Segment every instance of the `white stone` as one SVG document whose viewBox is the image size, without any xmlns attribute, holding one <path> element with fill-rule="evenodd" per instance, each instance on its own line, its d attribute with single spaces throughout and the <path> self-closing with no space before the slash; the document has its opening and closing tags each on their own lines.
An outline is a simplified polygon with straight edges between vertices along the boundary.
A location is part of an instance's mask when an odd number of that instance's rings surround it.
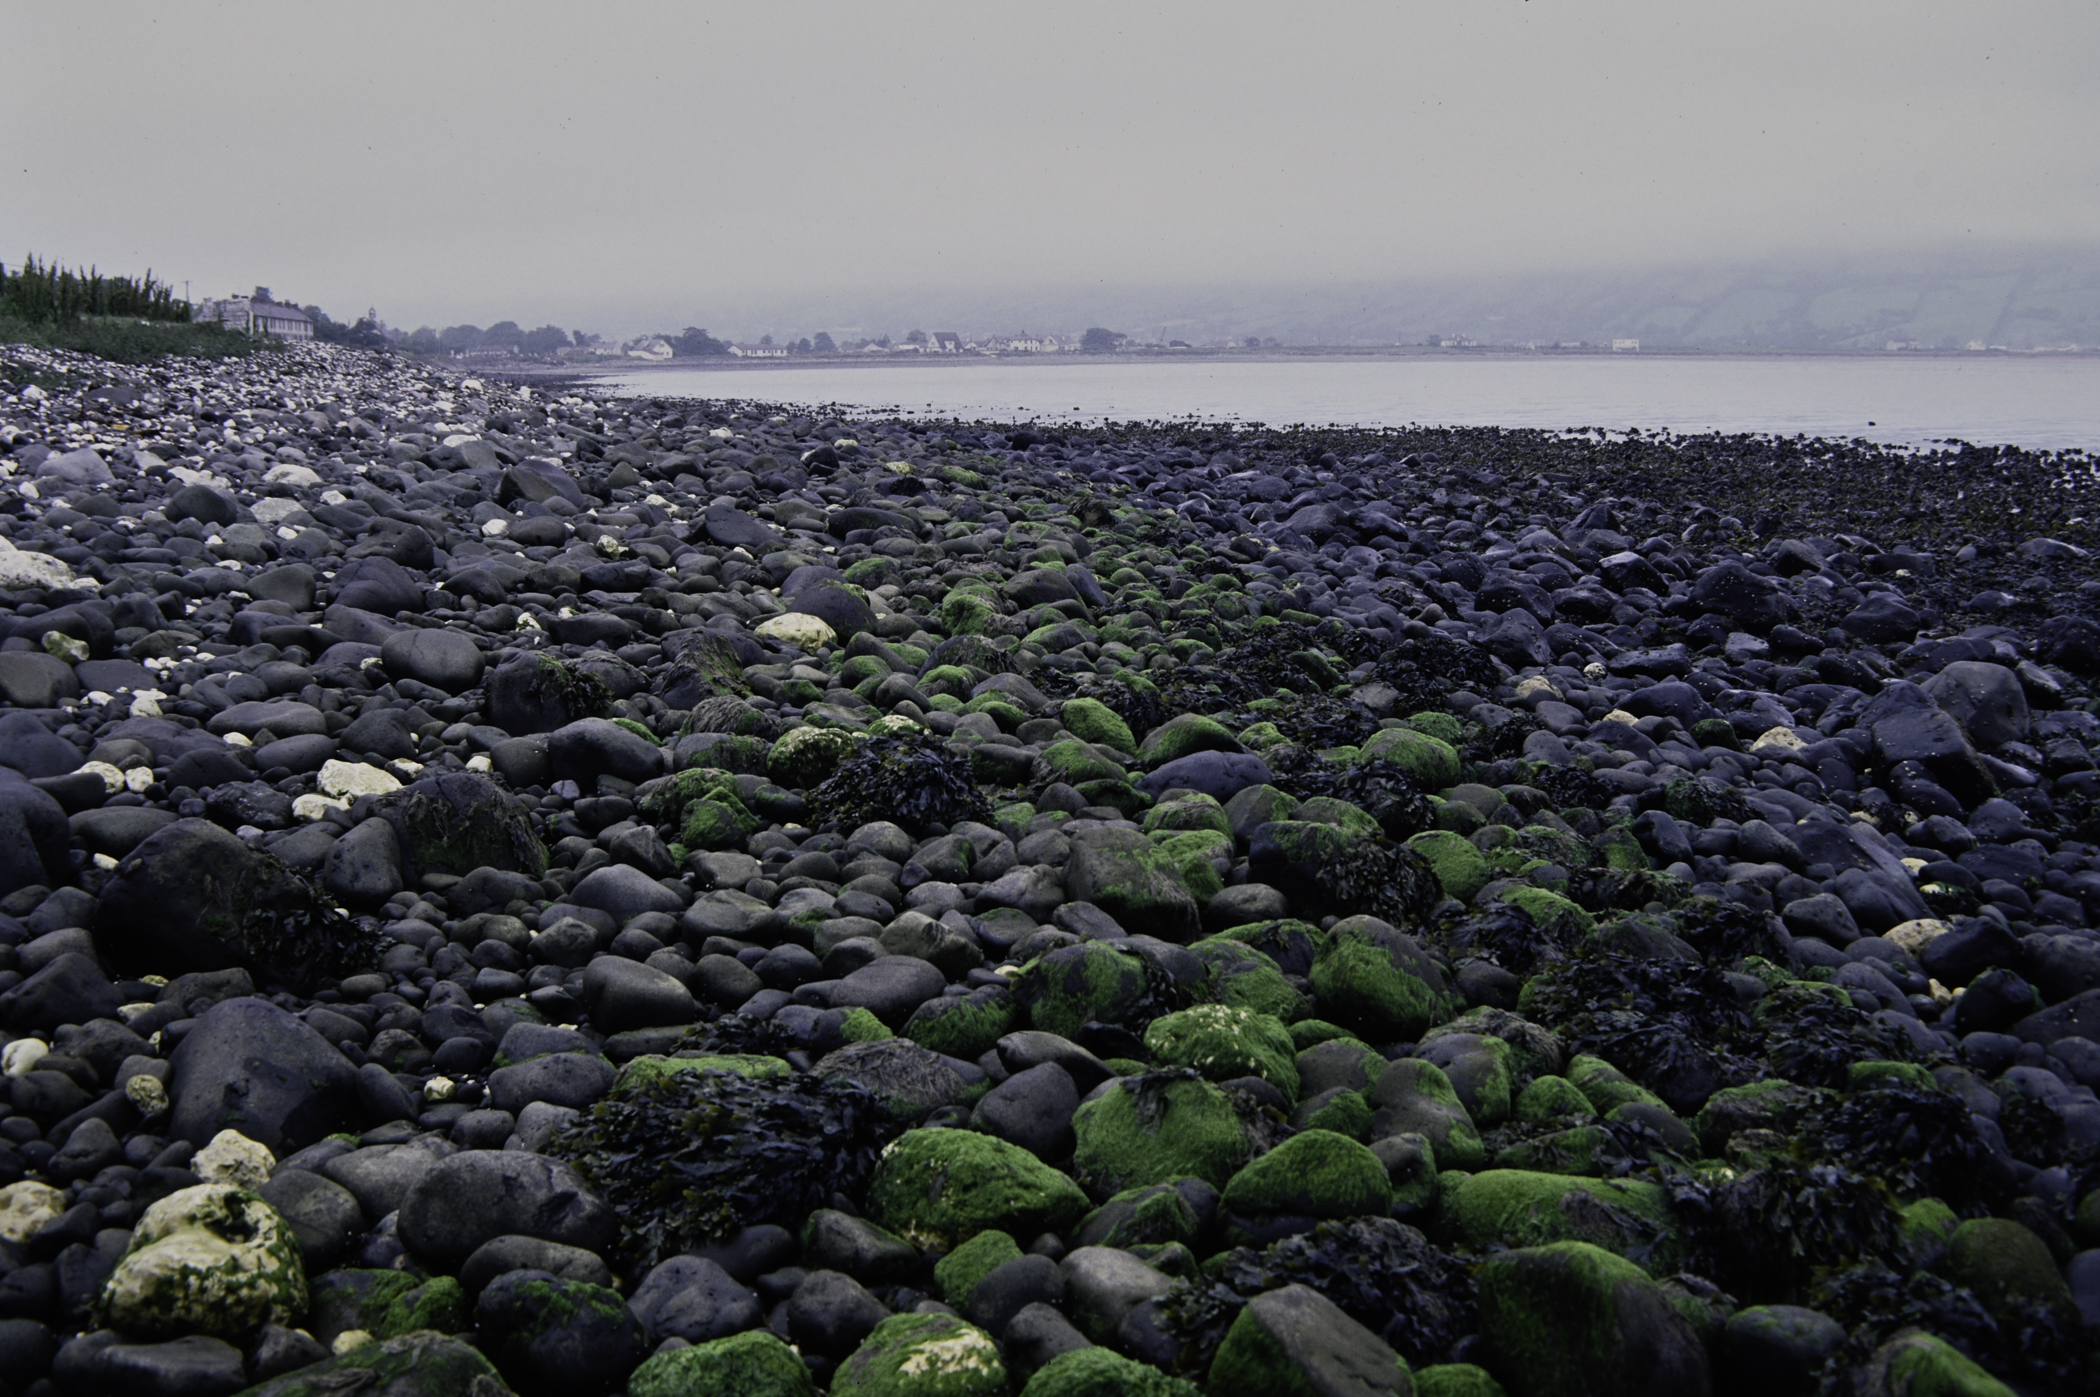
<svg viewBox="0 0 2100 1397">
<path fill-rule="evenodd" d="M 322 484 L 322 478 L 308 466 L 288 462 L 274 466 L 267 471 L 263 478 L 266 483 L 285 484 L 305 488 L 310 488 Z"/>
<path fill-rule="evenodd" d="M 112 794 L 125 788 L 125 773 L 111 763 L 98 761 L 85 762 L 78 770 L 79 773 L 91 773 L 102 779 L 106 791 Z"/>
<path fill-rule="evenodd" d="M 1762 733 L 1752 744 L 1750 749 L 1752 753 L 1798 751 L 1807 745 L 1791 727 L 1775 726 Z"/>
<path fill-rule="evenodd" d="M 0 588 L 25 589 L 30 587 L 63 588 L 75 585 L 72 571 L 64 562 L 45 554 L 18 550 L 10 541 L 0 537 Z M 90 581 L 84 584 L 91 587 L 97 585 Z"/>
<path fill-rule="evenodd" d="M 331 796 L 353 798 L 368 795 L 381 795 L 400 789 L 401 782 L 383 770 L 360 763 L 331 759 L 322 766 L 319 782 L 322 791 Z"/>
<path fill-rule="evenodd" d="M 145 1074 L 139 1074 L 128 1079 L 124 1085 L 125 1097 L 141 1115 L 149 1117 L 157 1115 L 168 1109 L 169 1101 L 165 1086 L 158 1078 Z"/>
<path fill-rule="evenodd" d="M 1920 918 L 1901 923 L 1882 934 L 1910 956 L 1918 957 L 1926 946 L 1952 929 L 1947 922 L 1934 918 Z"/>
<path fill-rule="evenodd" d="M 142 794 L 155 783 L 156 778 L 151 768 L 144 765 L 125 771 L 125 787 L 132 792 Z M 133 707 L 134 716 L 139 713 L 139 706 L 135 703 Z M 153 712 L 158 713 L 158 708 L 155 704 Z"/>
<path fill-rule="evenodd" d="M 111 1327 L 146 1338 L 201 1333 L 224 1337 L 251 1332 L 266 1321 L 290 1325 L 307 1307 L 307 1287 L 299 1250 L 288 1225 L 266 1201 L 229 1183 L 213 1182 L 179 1190 L 151 1206 L 135 1228 L 130 1248 L 118 1262 L 101 1294 L 101 1308 Z"/>
<path fill-rule="evenodd" d="M 494 537 L 506 536 L 511 525 L 507 519 L 493 518 L 482 523 L 481 530 L 485 536 Z"/>
<path fill-rule="evenodd" d="M 293 802 L 293 814 L 300 820 L 310 822 L 325 818 L 330 811 L 348 809 L 348 802 L 315 793 L 306 793 L 295 798 Z"/>
<path fill-rule="evenodd" d="M 48 1044 L 34 1037 L 26 1037 L 10 1043 L 0 1050 L 0 1074 L 11 1080 L 17 1078 L 34 1069 L 36 1064 L 50 1052 Z"/>
<path fill-rule="evenodd" d="M 256 500 L 250 508 L 252 513 L 259 522 L 266 525 L 276 524 L 295 514 L 302 512 L 303 508 L 297 501 L 278 497 L 269 497 Z"/>
<path fill-rule="evenodd" d="M 68 1205 L 64 1192 L 45 1184 L 33 1181 L 22 1181 L 0 1189 L 0 1239 L 18 1246 L 27 1242 L 30 1237 L 63 1214 Z"/>
<path fill-rule="evenodd" d="M 253 1191 L 267 1183 L 276 1161 L 274 1154 L 265 1146 L 232 1129 L 224 1129 L 192 1157 L 191 1170 L 207 1182 L 229 1183 Z"/>
<path fill-rule="evenodd" d="M 815 650 L 836 642 L 836 632 L 819 618 L 801 613 L 784 613 L 769 618 L 753 627 L 754 633 L 795 645 L 807 651 Z"/>
<path fill-rule="evenodd" d="M 478 772 L 490 772 L 493 768 L 492 761 L 488 753 L 481 753 L 469 758 L 466 764 L 466 769 Z"/>
<path fill-rule="evenodd" d="M 1542 699 L 1557 700 L 1563 697 L 1561 691 L 1543 676 L 1533 676 L 1520 680 L 1515 687 L 1515 697 L 1520 700 L 1536 696 Z"/>
</svg>

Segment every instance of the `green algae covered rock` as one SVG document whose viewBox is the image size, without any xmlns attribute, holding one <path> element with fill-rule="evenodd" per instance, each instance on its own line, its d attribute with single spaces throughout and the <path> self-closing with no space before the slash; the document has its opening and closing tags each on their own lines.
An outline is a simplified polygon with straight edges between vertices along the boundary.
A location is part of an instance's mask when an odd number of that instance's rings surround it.
<svg viewBox="0 0 2100 1397">
<path fill-rule="evenodd" d="M 1328 942 L 1313 961 L 1310 980 L 1320 1014 L 1354 1030 L 1370 1042 L 1413 1041 L 1449 1016 L 1453 1006 L 1438 968 L 1416 941 L 1371 917 L 1352 917 L 1332 927 Z"/>
<path fill-rule="evenodd" d="M 1288 1025 L 1303 1017 L 1306 1009 L 1305 997 L 1285 978 L 1271 957 L 1251 946 L 1225 936 L 1211 936 L 1189 947 L 1204 962 L 1210 977 L 1209 996 L 1220 1003 L 1270 1016 Z"/>
<path fill-rule="evenodd" d="M 829 1389 L 831 1397 L 1007 1397 L 1009 1390 L 1006 1371 L 994 1341 L 981 1330 L 952 1315 L 910 1313 L 893 1315 L 878 1324 L 865 1342 L 840 1365 Z"/>
<path fill-rule="evenodd" d="M 1536 887 L 1514 887 L 1502 894 L 1501 901 L 1518 908 L 1530 916 L 1542 928 L 1564 938 L 1590 935 L 1595 929 L 1595 919 L 1587 910 L 1559 893 Z"/>
<path fill-rule="evenodd" d="M 1081 1221 L 1077 1244 L 1121 1248 L 1176 1243 L 1193 1248 L 1198 1243 L 1216 1207 L 1217 1191 L 1198 1179 L 1140 1186 L 1117 1193 Z M 1204 1212 L 1198 1213 L 1197 1202 L 1205 1204 Z"/>
<path fill-rule="evenodd" d="M 2047 1305 L 2067 1321 L 2076 1324 L 2077 1307 L 2069 1287 L 2043 1241 L 2027 1226 L 2008 1218 L 1988 1217 L 1965 1220 L 1947 1241 L 1946 1271 L 1954 1279 L 1974 1291 L 1987 1307 L 2002 1318 L 2011 1319 L 2023 1302 Z"/>
<path fill-rule="evenodd" d="M 1461 835 L 1447 830 L 1436 830 L 1414 835 L 1405 844 L 1428 861 L 1447 895 L 1469 905 L 1489 880 L 1489 866 L 1486 859 L 1472 842 Z"/>
<path fill-rule="evenodd" d="M 1226 1211 L 1241 1218 L 1296 1216 L 1330 1219 L 1387 1213 L 1392 1206 L 1392 1192 L 1385 1165 L 1365 1145 L 1332 1130 L 1307 1128 L 1240 1169 L 1225 1187 L 1221 1202 Z"/>
<path fill-rule="evenodd" d="M 1667 1275 L 1683 1252 L 1662 1188 L 1646 1181 L 1593 1179 L 1515 1169 L 1498 1168 L 1468 1175 L 1449 1202 L 1451 1217 L 1467 1244 L 1473 1248 L 1534 1246 L 1561 1241 L 1581 1241 L 1624 1255 L 1637 1255 L 1648 1270 Z"/>
<path fill-rule="evenodd" d="M 1441 792 L 1457 784 L 1461 773 L 1461 758 L 1453 744 L 1427 733 L 1405 728 L 1381 729 L 1362 745 L 1356 759 L 1361 762 L 1380 760 L 1392 762 L 1406 770 L 1423 791 Z"/>
<path fill-rule="evenodd" d="M 1182 714 L 1172 718 L 1147 734 L 1138 752 L 1138 762 L 1148 770 L 1201 751 L 1241 752 L 1245 750 L 1229 729 L 1213 719 L 1200 715 Z"/>
<path fill-rule="evenodd" d="M 1200 1389 L 1190 1381 L 1170 1376 L 1155 1367 L 1129 1359 L 1106 1348 L 1092 1347 L 1058 1354 L 1034 1374 L 1019 1397 L 1203 1397 Z"/>
<path fill-rule="evenodd" d="M 1660 1107 L 1664 1105 L 1660 1097 L 1634 1082 L 1604 1059 L 1586 1055 L 1578 1055 L 1569 1061 L 1566 1075 L 1600 1115 L 1628 1102 L 1637 1102 Z"/>
<path fill-rule="evenodd" d="M 1326 1397 L 1347 1392 L 1352 1397 L 1411 1397 L 1413 1387 L 1406 1363 L 1380 1337 L 1356 1321 L 1332 1301 L 1309 1286 L 1293 1284 L 1256 1296 L 1236 1315 L 1212 1363 L 1206 1390 L 1210 1397 Z"/>
<path fill-rule="evenodd" d="M 1099 827 L 1073 833 L 1065 873 L 1065 891 L 1070 900 L 1092 902 L 1130 932 L 1177 942 L 1193 940 L 1201 927 L 1198 901 L 1182 870 L 1190 849 L 1177 844 L 1171 851 L 1134 829 Z"/>
<path fill-rule="evenodd" d="M 1574 1083 L 1564 1077 L 1547 1075 L 1534 1078 L 1519 1094 L 1514 1107 L 1516 1120 L 1528 1124 L 1539 1124 L 1567 1118 L 1587 1118 L 1598 1114 L 1589 1100 Z"/>
<path fill-rule="evenodd" d="M 840 764 L 854 752 L 858 740 L 853 734 L 840 729 L 803 726 L 791 730 L 774 743 L 768 755 L 767 774 L 780 786 L 792 789 L 814 788 L 832 775 Z"/>
<path fill-rule="evenodd" d="M 909 1131 L 885 1148 L 869 1186 L 868 1199 L 874 1221 L 921 1248 L 946 1251 L 990 1228 L 1032 1238 L 1045 1231 L 1064 1232 L 1087 1208 L 1087 1198 L 1069 1177 L 1045 1164 L 1020 1146 L 964 1130 L 929 1128 Z"/>
<path fill-rule="evenodd" d="M 1413 1376 L 1415 1397 L 1507 1397 L 1506 1391 L 1487 1370 L 1472 1364 L 1456 1363 L 1435 1365 L 1416 1370 Z"/>
<path fill-rule="evenodd" d="M 783 1059 L 761 1054 L 724 1054 L 687 1057 L 647 1054 L 629 1060 L 616 1076 L 612 1090 L 614 1095 L 630 1095 L 641 1088 L 680 1073 L 705 1071 L 728 1072 L 758 1080 L 779 1080 L 793 1075 L 794 1068 Z"/>
<path fill-rule="evenodd" d="M 265 1323 L 291 1324 L 307 1310 L 307 1284 L 298 1243 L 289 1225 L 260 1196 L 227 1183 L 206 1183 L 179 1190 L 150 1206 L 133 1231 L 130 1245 L 103 1286 L 96 1308 L 103 1322 L 130 1335 L 145 1337 L 203 1334 L 225 1337 L 247 1334 Z"/>
<path fill-rule="evenodd" d="M 808 1368 L 796 1351 L 769 1331 L 759 1329 L 655 1355 L 641 1364 L 629 1378 L 626 1397 L 814 1397 L 816 1388 Z"/>
<path fill-rule="evenodd" d="M 1296 1099 L 1300 1085 L 1289 1032 L 1275 1018 L 1222 1004 L 1204 1004 L 1156 1019 L 1145 1032 L 1145 1047 L 1162 1067 L 1190 1067 L 1212 1081 L 1254 1075 L 1277 1087 L 1287 1099 Z"/>
<path fill-rule="evenodd" d="M 1142 831 L 1149 835 L 1160 832 L 1211 831 L 1231 839 L 1231 824 L 1221 804 L 1212 796 L 1201 794 L 1190 794 L 1159 802 L 1146 812 L 1141 823 Z"/>
<path fill-rule="evenodd" d="M 494 1366 L 480 1351 L 468 1344 L 436 1332 L 420 1330 L 390 1340 L 369 1344 L 248 1388 L 241 1397 L 332 1397 L 336 1394 L 363 1394 L 367 1397 L 476 1397 L 505 1390 Z M 653 1392 L 646 1397 L 669 1397 Z"/>
<path fill-rule="evenodd" d="M 1884 1343 L 1870 1359 L 1855 1390 L 1863 1397 L 2017 1397 L 2013 1390 L 1944 1340 L 1922 1330 L 1909 1330 Z"/>
<path fill-rule="evenodd" d="M 933 1051 L 966 1061 L 973 1061 L 1014 1028 L 1017 1016 L 1016 999 L 1009 990 L 989 985 L 962 996 L 941 996 L 922 1003 L 902 1028 L 904 1036 Z"/>
<path fill-rule="evenodd" d="M 1123 752 L 1136 753 L 1137 743 L 1125 719 L 1097 699 L 1082 697 L 1064 701 L 1059 711 L 1059 719 L 1067 730 L 1084 742 L 1104 744 Z"/>
<path fill-rule="evenodd" d="M 1446 1169 L 1478 1170 L 1486 1161 L 1480 1133 L 1460 1100 L 1448 1076 L 1435 1064 L 1416 1057 L 1390 1062 L 1365 1095 L 1374 1112 L 1370 1133 L 1374 1141 L 1405 1133 L 1420 1134 L 1433 1145 L 1437 1161 Z"/>
<path fill-rule="evenodd" d="M 1196 1176 L 1221 1190 L 1255 1150 L 1247 1127 L 1231 1099 L 1217 1087 L 1189 1074 L 1163 1072 L 1119 1081 L 1101 1095 L 1081 1105 L 1072 1118 L 1077 1141 L 1073 1169 L 1092 1196 L 1102 1201 L 1133 1187 Z"/>
<path fill-rule="evenodd" d="M 1566 1241 L 1489 1256 L 1477 1270 L 1481 1333 L 1487 1344 L 1487 1367 L 1515 1397 L 1703 1397 L 1712 1391 L 1712 1376 L 1698 1335 L 1660 1287 L 1630 1261 L 1589 1243 Z"/>
<path fill-rule="evenodd" d="M 403 1271 L 373 1269 L 339 1268 L 313 1280 L 305 1326 L 322 1344 L 331 1344 L 343 1332 L 360 1330 L 382 1340 L 425 1329 L 448 1333 L 460 1332 L 471 1324 L 471 1309 L 458 1280 L 448 1276 L 425 1279 Z"/>
<path fill-rule="evenodd" d="M 950 1252 L 935 1264 L 934 1275 L 942 1295 L 951 1306 L 966 1306 L 970 1295 L 976 1284 L 997 1267 L 1023 1255 L 1013 1236 L 996 1229 L 988 1229 L 979 1233 Z"/>
<path fill-rule="evenodd" d="M 1144 963 L 1135 956 L 1115 950 L 1110 943 L 1097 941 L 1056 949 L 1028 965 L 1014 983 L 1014 1001 L 1025 1009 L 1033 1026 L 1074 1040 L 1088 1021 L 1125 1023 L 1146 995 L 1147 981 Z"/>
</svg>

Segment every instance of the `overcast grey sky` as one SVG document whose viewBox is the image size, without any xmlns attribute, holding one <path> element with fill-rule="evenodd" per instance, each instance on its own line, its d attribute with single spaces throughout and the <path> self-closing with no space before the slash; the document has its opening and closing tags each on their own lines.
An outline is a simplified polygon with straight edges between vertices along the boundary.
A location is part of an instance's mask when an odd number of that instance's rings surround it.
<svg viewBox="0 0 2100 1397">
<path fill-rule="evenodd" d="M 2100 7 L 2078 0 L 2001 3 L 1639 3 L 1191 4 L 95 4 L 10 6 L 1 97 L 0 258 L 38 253 L 189 280 L 199 296 L 263 284 L 346 317 L 372 303 L 394 324 L 547 320 L 608 331 L 726 321 L 724 310 L 929 288 L 1308 282 L 1499 273 L 1982 241 L 2056 242 L 2100 239 Z"/>
</svg>

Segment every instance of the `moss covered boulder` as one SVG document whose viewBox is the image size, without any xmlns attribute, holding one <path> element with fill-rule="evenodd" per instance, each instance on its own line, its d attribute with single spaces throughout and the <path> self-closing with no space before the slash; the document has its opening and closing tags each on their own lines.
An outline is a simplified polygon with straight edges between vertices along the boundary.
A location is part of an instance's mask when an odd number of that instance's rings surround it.
<svg viewBox="0 0 2100 1397">
<path fill-rule="evenodd" d="M 1944 1340 L 1923 1330 L 1909 1330 L 1881 1345 L 1864 1368 L 1855 1390 L 1863 1397 L 2016 1397 L 2015 1391 Z"/>
<path fill-rule="evenodd" d="M 1246 750 L 1230 730 L 1213 719 L 1201 715 L 1183 714 L 1172 718 L 1147 734 L 1138 752 L 1139 763 L 1149 770 L 1197 752 L 1210 751 L 1237 753 Z"/>
<path fill-rule="evenodd" d="M 1481 1329 L 1488 1367 L 1514 1397 L 1704 1397 L 1712 1391 L 1712 1374 L 1698 1335 L 1660 1286 L 1627 1260 L 1597 1246 L 1569 1241 L 1505 1252 L 1485 1259 L 1477 1271 Z"/>
<path fill-rule="evenodd" d="M 1469 904 L 1489 880 L 1489 866 L 1485 857 L 1473 843 L 1461 835 L 1447 830 L 1434 830 L 1410 837 L 1406 845 L 1427 860 L 1434 871 L 1446 895 Z"/>
<path fill-rule="evenodd" d="M 423 1328 L 454 1333 L 469 1327 L 471 1311 L 459 1282 L 451 1277 L 424 1279 L 405 1271 L 345 1267 L 328 1272 L 311 1282 L 305 1326 L 323 1345 L 332 1345 L 340 1334 L 359 1330 L 383 1341 Z"/>
<path fill-rule="evenodd" d="M 2068 1323 L 2076 1324 L 2078 1311 L 2070 1289 L 2043 1240 L 2024 1224 L 2007 1218 L 1989 1217 L 1965 1220 L 1948 1239 L 1945 1266 L 1949 1276 L 1973 1290 L 1990 1310 L 2010 1321 L 2024 1304 L 2044 1304 Z"/>
<path fill-rule="evenodd" d="M 954 1129 L 920 1129 L 907 1132 L 884 1150 L 867 1192 L 873 1220 L 923 1249 L 948 1250 L 989 1228 L 1031 1238 L 1045 1231 L 1063 1232 L 1085 1212 L 1088 1200 L 1073 1180 L 1018 1146 L 990 1136 Z"/>
<path fill-rule="evenodd" d="M 1236 1315 L 1213 1361 L 1206 1386 L 1209 1397 L 1326 1397 L 1346 1393 L 1353 1397 L 1411 1397 L 1413 1387 L 1406 1363 L 1378 1336 L 1317 1291 L 1303 1285 L 1291 1285 L 1256 1296 Z"/>
<path fill-rule="evenodd" d="M 1416 1370 L 1413 1376 L 1415 1397 L 1507 1397 L 1506 1391 L 1486 1369 L 1468 1363 L 1437 1364 Z"/>
<path fill-rule="evenodd" d="M 1201 1391 L 1193 1382 L 1170 1376 L 1155 1367 L 1129 1359 L 1106 1348 L 1092 1347 L 1063 1353 L 1049 1361 L 1033 1375 L 1019 1397 L 1202 1397 Z"/>
<path fill-rule="evenodd" d="M 813 1397 L 817 1390 L 807 1365 L 793 1348 L 769 1331 L 757 1330 L 660 1353 L 645 1361 L 629 1378 L 626 1397 Z"/>
<path fill-rule="evenodd" d="M 1538 1124 L 1586 1119 L 1596 1114 L 1594 1107 L 1578 1088 L 1564 1077 L 1548 1075 L 1534 1078 L 1519 1094 L 1514 1107 L 1516 1119 L 1524 1124 Z"/>
<path fill-rule="evenodd" d="M 224 1183 L 206 1183 L 179 1190 L 148 1207 L 133 1232 L 129 1246 L 104 1284 L 96 1307 L 103 1322 L 132 1336 L 153 1337 L 201 1334 L 230 1337 L 251 1333 L 265 1323 L 290 1324 L 307 1309 L 307 1284 L 299 1248 L 290 1226 L 258 1195 Z"/>
<path fill-rule="evenodd" d="M 936 1052 L 967 1061 L 974 1061 L 1014 1028 L 1018 1015 L 1016 999 L 1009 990 L 989 985 L 962 996 L 944 996 L 926 1001 L 915 1010 L 903 1027 L 902 1035 Z"/>
<path fill-rule="evenodd" d="M 833 1397 L 1007 1397 L 1009 1390 L 1006 1371 L 995 1342 L 983 1331 L 952 1315 L 912 1313 L 893 1315 L 879 1323 L 861 1346 L 840 1365 L 828 1390 Z"/>
<path fill-rule="evenodd" d="M 1332 1130 L 1305 1129 L 1240 1169 L 1224 1189 L 1221 1201 L 1230 1226 L 1255 1237 L 1265 1237 L 1258 1219 L 1331 1219 L 1384 1214 L 1391 1210 L 1392 1192 L 1385 1165 L 1365 1145 Z"/>
<path fill-rule="evenodd" d="M 1667 1275 L 1682 1254 L 1676 1224 L 1660 1186 L 1641 1180 L 1608 1180 L 1499 1168 L 1466 1176 L 1448 1202 L 1449 1214 L 1467 1244 L 1473 1248 L 1534 1246 L 1559 1241 L 1580 1241 L 1637 1259 L 1645 1270 Z"/>
<path fill-rule="evenodd" d="M 1079 831 L 1071 837 L 1071 851 L 1066 864 L 1065 889 L 1068 899 L 1094 903 L 1130 932 L 1177 942 L 1193 940 L 1200 929 L 1200 906 L 1175 857 L 1137 830 L 1104 827 Z"/>
<path fill-rule="evenodd" d="M 1485 1161 L 1484 1149 L 1477 1127 L 1461 1102 L 1448 1076 L 1436 1064 L 1417 1058 L 1403 1058 L 1388 1065 L 1365 1095 L 1373 1113 L 1370 1134 L 1374 1141 L 1402 1134 L 1418 1134 L 1430 1142 L 1440 1165 L 1446 1169 L 1477 1170 Z"/>
<path fill-rule="evenodd" d="M 1337 924 L 1313 964 L 1310 979 L 1319 1015 L 1352 1029 L 1370 1042 L 1413 1041 L 1450 1015 L 1453 1005 L 1439 968 L 1414 939 L 1373 918 L 1356 917 Z"/>
<path fill-rule="evenodd" d="M 1295 1100 L 1300 1090 L 1291 1037 L 1282 1023 L 1271 1017 L 1222 1004 L 1204 1004 L 1158 1018 L 1145 1030 L 1145 1048 L 1162 1067 L 1190 1067 L 1208 1079 L 1221 1081 L 1244 1076 L 1259 1076 L 1279 1089 L 1287 1099 Z"/>
<path fill-rule="evenodd" d="M 1022 1252 L 1012 1236 L 998 1229 L 988 1229 L 977 1234 L 947 1254 L 934 1267 L 934 1277 L 942 1296 L 951 1306 L 965 1307 L 976 1284 L 998 1267 L 1021 1256 Z"/>
<path fill-rule="evenodd" d="M 1221 1190 L 1255 1150 L 1252 1138 L 1233 1101 L 1222 1090 L 1203 1080 L 1173 1072 L 1120 1080 L 1101 1095 L 1082 1104 L 1073 1116 L 1076 1144 L 1073 1169 L 1092 1196 L 1103 1201 L 1133 1187 L 1194 1176 Z"/>
<path fill-rule="evenodd" d="M 768 755 L 767 770 L 772 780 L 784 787 L 795 789 L 813 788 L 831 776 L 845 759 L 853 754 L 858 740 L 854 735 L 841 729 L 806 726 L 791 730 L 774 743 Z"/>
<path fill-rule="evenodd" d="M 1272 958 L 1251 946 L 1224 936 L 1213 936 L 1197 942 L 1190 949 L 1201 959 L 1209 972 L 1209 996 L 1222 1004 L 1270 1016 L 1288 1025 L 1303 1018 L 1308 1007 L 1305 998 L 1284 976 Z"/>
<path fill-rule="evenodd" d="M 1125 1023 L 1147 994 L 1146 965 L 1135 956 L 1116 950 L 1109 942 L 1090 942 L 1056 949 L 1031 963 L 1014 982 L 1014 998 L 1034 1027 L 1075 1040 L 1086 1022 Z"/>
<path fill-rule="evenodd" d="M 1360 747 L 1357 760 L 1362 761 L 1389 761 L 1403 767 L 1423 791 L 1443 791 L 1457 784 L 1461 771 L 1461 757 L 1451 743 L 1425 733 L 1408 728 L 1388 728 L 1375 734 Z"/>
<path fill-rule="evenodd" d="M 1065 727 L 1083 742 L 1105 744 L 1123 752 L 1136 753 L 1136 740 L 1124 719 L 1097 699 L 1081 697 L 1068 700 L 1060 707 L 1059 718 Z"/>
<path fill-rule="evenodd" d="M 426 1329 L 389 1340 L 372 1343 L 248 1388 L 242 1397 L 328 1397 L 332 1394 L 364 1394 L 371 1397 L 469 1397 L 502 1391 L 503 1385 L 488 1358 L 468 1343 Z"/>
</svg>

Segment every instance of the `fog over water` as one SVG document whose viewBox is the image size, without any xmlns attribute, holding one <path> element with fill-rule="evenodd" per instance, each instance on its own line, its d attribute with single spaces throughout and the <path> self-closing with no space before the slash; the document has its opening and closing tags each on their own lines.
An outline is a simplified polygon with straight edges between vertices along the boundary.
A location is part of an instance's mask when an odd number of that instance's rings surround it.
<svg viewBox="0 0 2100 1397">
<path fill-rule="evenodd" d="M 1890 0 L 1714 7 L 1661 2 L 1262 6 L 1234 4 L 578 6 L 550 4 L 112 4 L 13 6 L 1 103 L 0 252 L 156 273 L 215 297 L 261 284 L 347 320 L 372 305 L 395 326 L 548 322 L 619 337 L 696 325 L 740 337 L 798 329 L 1154 330 L 1260 288 L 1318 288 L 1738 262 L 1782 254 L 1862 256 L 1970 245 L 2089 245 L 2100 239 L 2099 6 Z M 1298 333 L 1352 339 L 1350 307 L 1335 305 Z M 1242 334 L 1283 332 L 1288 316 L 1250 310 Z M 1685 317 L 1666 305 L 1649 337 Z M 1756 329 L 1754 305 L 1723 317 Z"/>
<path fill-rule="evenodd" d="M 1512 427 L 1764 431 L 1917 443 L 1951 437 L 1977 443 L 2100 450 L 2100 358 L 1672 358 L 1591 356 L 1252 361 L 1074 361 L 655 370 L 613 375 L 623 391 L 642 396 L 736 397 L 800 403 L 833 403 L 996 421 L 1201 418 L 1206 420 L 1375 426 L 1500 424 Z"/>
</svg>

